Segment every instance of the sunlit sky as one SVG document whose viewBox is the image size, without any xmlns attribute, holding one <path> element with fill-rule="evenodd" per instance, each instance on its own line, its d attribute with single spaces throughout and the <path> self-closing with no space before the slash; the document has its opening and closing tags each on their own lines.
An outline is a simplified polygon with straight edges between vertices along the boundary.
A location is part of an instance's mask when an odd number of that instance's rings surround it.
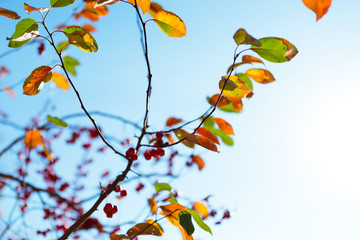
<svg viewBox="0 0 360 240">
<path fill-rule="evenodd" d="M 254 98 L 244 101 L 244 111 L 240 114 L 232 115 L 215 112 L 216 116 L 223 117 L 231 123 L 235 131 L 235 145 L 231 147 L 221 146 L 220 154 L 199 150 L 206 162 L 206 168 L 200 173 L 195 171 L 172 183 L 185 195 L 197 199 L 212 194 L 211 203 L 215 206 L 224 206 L 231 210 L 231 219 L 213 227 L 213 237 L 197 228 L 195 239 L 292 240 L 339 240 L 360 240 L 360 154 L 359 147 L 360 125 L 360 82 L 358 60 L 360 53 L 357 42 L 360 38 L 360 1 L 355 0 L 341 1 L 334 0 L 328 14 L 316 23 L 314 14 L 303 5 L 301 0 L 205 1 L 158 1 L 162 6 L 180 16 L 187 25 L 188 34 L 185 38 L 177 39 L 170 38 L 163 34 L 153 22 L 148 24 L 150 57 L 154 80 L 150 122 L 152 129 L 161 130 L 168 116 L 177 116 L 190 120 L 197 117 L 207 109 L 205 97 L 218 92 L 218 81 L 232 62 L 232 56 L 235 45 L 232 37 L 237 28 L 244 28 L 255 37 L 276 36 L 286 38 L 298 48 L 299 53 L 290 63 L 278 64 L 266 63 L 266 68 L 274 74 L 276 82 L 266 85 L 254 84 Z M 141 122 L 143 115 L 147 71 L 139 40 L 139 34 L 133 9 L 125 4 L 110 5 L 110 15 L 96 23 L 97 31 L 94 35 L 100 47 L 97 53 L 86 53 L 74 48 L 68 51 L 82 62 L 78 76 L 74 80 L 88 108 L 116 114 Z M 4 94 L 0 94 L 1 110 L 6 109 L 12 121 L 20 119 L 24 124 L 32 117 L 34 112 L 39 112 L 48 95 L 58 106 L 54 113 L 58 116 L 81 111 L 73 91 L 65 92 L 46 85 L 39 95 L 31 98 L 21 94 L 21 87 L 15 88 L 18 97 L 14 100 Z M 49 50 L 42 58 L 31 58 L 36 52 L 36 47 L 28 47 L 0 59 L 0 65 L 8 65 L 12 73 L 11 78 L 4 78 L 0 83 L 9 85 L 24 78 L 36 67 L 49 63 L 55 58 Z M 1 18 L 0 53 L 7 51 L 5 38 L 13 33 L 17 21 Z M 24 18 L 28 14 L 22 11 L 24 1 L 0 0 L 0 7 L 16 10 Z M 1 126 L 0 138 L 1 149 L 18 134 L 12 130 Z M 114 129 L 107 120 L 98 118 L 105 131 L 121 134 L 127 131 L 123 128 Z M 49 16 L 50 24 L 62 16 L 69 16 L 64 9 Z M 42 7 L 41 2 L 46 6 L 47 1 L 25 1 L 31 5 Z M 174 239 L 177 233 L 165 233 L 165 239 Z M 0 166 L 12 165 L 1 160 Z"/>
</svg>

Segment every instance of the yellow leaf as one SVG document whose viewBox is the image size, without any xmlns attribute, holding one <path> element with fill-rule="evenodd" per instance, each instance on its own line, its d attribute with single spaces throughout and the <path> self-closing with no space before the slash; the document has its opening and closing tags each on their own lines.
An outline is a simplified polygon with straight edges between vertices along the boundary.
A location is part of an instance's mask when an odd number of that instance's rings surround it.
<svg viewBox="0 0 360 240">
<path fill-rule="evenodd" d="M 30 130 L 26 133 L 25 138 L 25 146 L 29 149 L 35 148 L 37 146 L 43 144 L 43 139 L 41 134 L 39 130 Z"/>
<path fill-rule="evenodd" d="M 231 76 L 225 75 L 227 76 L 223 76 L 219 83 L 219 87 L 220 91 L 224 88 L 223 95 L 225 95 L 230 101 L 234 98 L 243 98 L 245 97 L 252 92 L 252 88 L 251 90 L 246 83 L 242 81 L 239 77 L 231 75 Z M 225 86 L 226 79 L 228 79 L 226 84 Z"/>
<path fill-rule="evenodd" d="M 229 135 L 234 135 L 234 132 L 232 126 L 227 122 L 225 120 L 221 118 L 212 118 L 212 119 L 218 126 L 222 131 Z"/>
<path fill-rule="evenodd" d="M 33 70 L 32 73 L 28 76 L 24 82 L 23 87 L 23 93 L 27 95 L 34 95 L 38 94 L 41 90 L 44 84 L 45 83 L 51 80 L 52 74 L 51 70 L 53 70 L 48 66 L 42 66 Z"/>
<path fill-rule="evenodd" d="M 316 16 L 316 20 L 318 20 L 326 14 L 328 10 L 331 5 L 332 0 L 302 0 L 306 7 L 315 12 Z"/>
<path fill-rule="evenodd" d="M 181 19 L 180 17 L 173 13 L 168 11 L 158 11 L 154 17 L 154 20 L 160 28 L 164 33 L 171 37 L 182 37 L 186 35 L 186 27 L 184 23 Z"/>
<path fill-rule="evenodd" d="M 149 11 L 150 7 L 150 0 L 137 0 L 136 2 L 138 7 L 139 6 L 142 10 L 143 14 L 145 14 Z M 128 2 L 133 3 L 131 4 L 135 5 L 135 0 L 128 0 Z"/>
<path fill-rule="evenodd" d="M 20 17 L 16 12 L 9 10 L 1 8 L 0 9 L 0 15 L 1 15 L 8 18 L 13 19 L 19 19 Z"/>
<path fill-rule="evenodd" d="M 215 143 L 213 141 L 206 137 L 198 135 L 193 134 L 189 134 L 186 139 L 190 142 L 201 146 L 207 149 L 212 151 L 217 152 L 217 147 Z"/>
<path fill-rule="evenodd" d="M 201 215 L 202 215 L 203 219 L 206 219 L 209 215 L 208 209 L 203 203 L 199 202 L 195 202 L 193 205 L 193 209 L 198 213 Z"/>
<path fill-rule="evenodd" d="M 275 79 L 272 74 L 268 70 L 262 69 L 249 69 L 244 73 L 247 75 L 257 82 L 260 83 L 264 84 L 269 83 L 275 81 Z"/>
<path fill-rule="evenodd" d="M 67 90 L 69 89 L 69 84 L 66 78 L 66 77 L 59 73 L 55 72 L 54 71 L 52 78 L 52 79 L 57 86 L 62 89 Z"/>
</svg>

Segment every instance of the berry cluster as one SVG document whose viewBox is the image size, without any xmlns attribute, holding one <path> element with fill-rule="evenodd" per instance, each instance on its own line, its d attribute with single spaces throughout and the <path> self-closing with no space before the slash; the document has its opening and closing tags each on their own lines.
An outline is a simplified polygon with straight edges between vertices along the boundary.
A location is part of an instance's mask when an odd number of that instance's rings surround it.
<svg viewBox="0 0 360 240">
<path fill-rule="evenodd" d="M 114 214 L 118 211 L 118 209 L 116 205 L 112 206 L 112 204 L 111 203 L 107 203 L 104 208 L 105 209 L 103 209 L 106 214 L 106 215 L 108 218 L 112 218 Z"/>
<path fill-rule="evenodd" d="M 127 196 L 127 191 L 125 190 L 121 190 L 121 187 L 118 185 L 117 185 L 114 191 L 120 193 L 120 196 L 123 197 Z M 108 188 L 112 185 L 110 183 L 107 188 Z"/>
<path fill-rule="evenodd" d="M 144 152 L 144 156 L 146 160 L 151 160 L 152 157 L 159 159 L 157 158 L 162 157 L 166 154 L 165 153 L 164 149 L 160 148 L 155 148 L 157 149 L 147 150 Z"/>
<path fill-rule="evenodd" d="M 127 158 L 132 160 L 133 161 L 137 160 L 138 159 L 138 155 L 136 154 L 136 150 L 133 148 L 129 148 L 126 152 L 126 156 Z"/>
</svg>

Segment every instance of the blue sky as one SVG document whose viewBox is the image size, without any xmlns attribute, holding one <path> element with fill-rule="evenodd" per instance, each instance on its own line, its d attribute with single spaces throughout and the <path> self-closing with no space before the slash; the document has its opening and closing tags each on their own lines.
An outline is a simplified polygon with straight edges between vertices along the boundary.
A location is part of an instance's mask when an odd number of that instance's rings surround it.
<svg viewBox="0 0 360 240">
<path fill-rule="evenodd" d="M 360 187 L 359 119 L 360 88 L 357 59 L 360 53 L 356 43 L 360 36 L 359 1 L 334 1 L 327 15 L 316 23 L 314 14 L 303 5 L 301 1 L 273 0 L 255 0 L 251 1 L 157 1 L 165 8 L 179 15 L 186 24 L 188 33 L 185 38 L 175 40 L 164 35 L 153 22 L 148 24 L 150 57 L 154 80 L 150 121 L 152 129 L 161 130 L 168 116 L 178 116 L 191 120 L 207 109 L 205 97 L 218 92 L 218 81 L 231 63 L 235 44 L 232 37 L 237 28 L 244 28 L 255 37 L 276 36 L 286 38 L 298 48 L 299 53 L 290 63 L 278 64 L 266 63 L 266 68 L 274 74 L 276 82 L 266 85 L 254 84 L 255 96 L 250 100 L 245 100 L 243 113 L 232 115 L 216 112 L 216 116 L 223 117 L 233 125 L 235 132 L 235 145 L 231 147 L 222 146 L 220 155 L 197 149 L 207 161 L 203 173 L 193 172 L 173 183 L 186 196 L 201 198 L 209 194 L 213 195 L 212 204 L 219 206 L 226 206 L 231 210 L 232 218 L 219 226 L 212 227 L 214 234 L 212 238 L 198 229 L 195 235 L 198 239 L 223 239 L 232 238 L 248 240 L 322 239 L 333 240 L 343 239 L 352 240 L 359 239 Z M 81 63 L 75 82 L 88 108 L 117 114 L 141 122 L 143 113 L 147 72 L 139 41 L 139 34 L 133 9 L 124 4 L 110 5 L 110 15 L 100 20 L 96 25 L 98 30 L 94 35 L 99 45 L 98 53 L 85 53 L 73 47 L 68 53 L 78 58 Z M 38 96 L 30 97 L 22 95 L 20 86 L 14 90 L 19 96 L 14 100 L 4 94 L 0 95 L 1 110 L 5 108 L 13 121 L 21 119 L 25 124 L 35 112 L 40 111 L 45 100 L 49 97 L 58 105 L 53 114 L 60 116 L 81 110 L 72 91 L 64 92 L 46 85 Z M 0 65 L 6 64 L 12 72 L 11 77 L 3 78 L 2 83 L 10 84 L 26 77 L 34 68 L 51 62 L 55 57 L 49 50 L 44 56 L 32 58 L 36 51 L 35 47 L 27 47 L 0 60 Z M 5 37 L 12 35 L 16 21 L 1 18 L 0 53 L 7 51 Z M 1 7 L 16 10 L 23 18 L 28 14 L 22 11 L 23 1 L 0 0 Z M 0 136 L 0 145 L 4 146 L 17 134 L 10 129 L 1 127 Z M 99 119 L 104 129 L 115 134 L 130 133 L 124 128 L 114 129 L 107 120 Z M 64 9 L 48 16 L 51 23 L 67 15 Z M 27 1 L 28 4 L 41 7 L 37 1 Z M 0 160 L 1 167 L 12 165 Z M 174 239 L 167 234 L 164 239 Z"/>
</svg>

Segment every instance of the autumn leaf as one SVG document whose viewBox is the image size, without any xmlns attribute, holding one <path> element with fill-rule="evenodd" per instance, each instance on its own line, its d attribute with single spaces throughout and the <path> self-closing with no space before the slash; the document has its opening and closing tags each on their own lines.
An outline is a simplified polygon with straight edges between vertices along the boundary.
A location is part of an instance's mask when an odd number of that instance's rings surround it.
<svg viewBox="0 0 360 240">
<path fill-rule="evenodd" d="M 207 129 L 203 127 L 200 127 L 197 131 L 197 133 L 205 137 L 210 139 L 212 141 L 217 144 L 220 144 L 218 139 L 217 136 Z"/>
<path fill-rule="evenodd" d="M 137 224 L 131 228 L 127 231 L 127 235 L 131 238 L 140 235 L 148 235 L 161 236 L 163 235 L 163 231 L 160 225 L 158 225 L 146 222 L 147 223 L 141 223 Z"/>
<path fill-rule="evenodd" d="M 8 93 L 12 98 L 16 98 L 16 95 L 10 87 L 4 85 L 2 88 L 2 89 Z"/>
<path fill-rule="evenodd" d="M 8 18 L 13 19 L 19 19 L 20 17 L 16 12 L 2 8 L 0 8 L 0 15 L 1 15 Z"/>
<path fill-rule="evenodd" d="M 213 141 L 206 137 L 198 135 L 193 134 L 189 134 L 186 138 L 186 140 L 190 142 L 201 146 L 209 150 L 216 152 L 218 151 L 217 148 L 216 144 Z"/>
<path fill-rule="evenodd" d="M 30 130 L 26 133 L 25 138 L 25 146 L 29 149 L 30 149 L 34 148 L 43 143 L 43 139 L 41 134 L 39 130 Z"/>
<path fill-rule="evenodd" d="M 295 46 L 285 39 L 281 38 L 273 37 L 265 37 L 267 38 L 262 38 L 258 40 L 261 42 L 261 47 L 251 46 L 251 50 L 255 52 L 261 57 L 270 62 L 280 63 L 290 61 L 298 52 L 298 51 Z"/>
<path fill-rule="evenodd" d="M 29 39 L 36 37 L 36 35 L 39 35 L 38 29 L 38 25 L 35 20 L 30 18 L 26 18 L 17 23 L 15 29 L 15 33 L 9 38 L 7 39 L 15 39 L 9 41 L 8 47 L 14 48 L 18 48 L 26 44 L 31 40 Z M 23 36 L 25 40 L 20 40 Z"/>
<path fill-rule="evenodd" d="M 182 122 L 182 119 L 173 117 L 171 117 L 167 119 L 166 124 L 167 127 L 170 127 L 179 123 Z"/>
<path fill-rule="evenodd" d="M 85 8 L 80 11 L 80 13 L 75 14 L 75 18 L 79 18 L 80 16 L 88 19 L 92 21 L 98 21 L 101 16 L 105 16 L 109 14 L 107 7 L 103 5 L 95 5 L 98 3 L 94 2 L 88 2 L 85 4 Z"/>
<path fill-rule="evenodd" d="M 247 96 L 247 95 L 253 91 L 249 88 L 247 84 L 238 77 L 236 76 L 230 75 L 232 76 L 225 75 L 227 76 L 223 76 L 219 83 L 219 88 L 221 92 L 223 89 L 223 94 L 230 100 L 233 98 L 243 98 Z M 226 86 L 225 84 L 226 81 Z"/>
<path fill-rule="evenodd" d="M 182 143 L 186 146 L 190 148 L 194 148 L 195 146 L 195 144 L 186 140 L 186 138 L 189 134 L 188 132 L 182 129 L 177 129 L 179 130 L 174 130 L 174 132 L 176 136 L 181 142 L 182 139 Z"/>
<path fill-rule="evenodd" d="M 25 3 L 24 4 L 24 11 L 25 9 L 28 13 L 29 14 L 32 12 L 37 11 L 41 13 L 42 13 L 49 10 L 51 8 L 39 8 L 33 7 Z"/>
<path fill-rule="evenodd" d="M 157 211 L 157 203 L 155 199 L 155 197 L 151 197 L 153 198 L 148 199 L 148 204 L 151 210 L 152 215 L 154 215 Z"/>
<path fill-rule="evenodd" d="M 316 15 L 316 22 L 326 14 L 328 10 L 331 5 L 332 0 L 302 0 L 306 7 L 313 11 Z"/>
<path fill-rule="evenodd" d="M 198 165 L 198 169 L 201 170 L 205 167 L 205 163 L 203 159 L 201 157 L 193 155 L 191 155 L 191 159 L 192 163 L 194 163 Z"/>
<path fill-rule="evenodd" d="M 261 44 L 259 40 L 253 37 L 249 34 L 247 33 L 245 29 L 241 28 L 237 30 L 234 35 L 233 38 L 237 45 L 246 44 L 248 44 L 256 46 L 261 46 Z"/>
<path fill-rule="evenodd" d="M 162 11 L 164 10 L 160 4 L 153 2 L 151 2 L 150 5 L 149 13 L 153 18 L 157 12 Z"/>
<path fill-rule="evenodd" d="M 52 79 L 55 84 L 60 88 L 66 90 L 70 89 L 69 88 L 69 84 L 68 81 L 67 81 L 65 76 L 59 73 L 55 72 L 53 72 Z"/>
<path fill-rule="evenodd" d="M 208 209 L 203 203 L 199 202 L 195 202 L 193 205 L 193 209 L 198 213 L 201 215 L 202 215 L 203 219 L 206 219 L 209 215 Z"/>
<path fill-rule="evenodd" d="M 96 30 L 96 28 L 92 25 L 88 24 L 84 24 L 82 27 L 85 31 L 90 32 L 95 32 Z"/>
<path fill-rule="evenodd" d="M 154 20 L 160 28 L 164 33 L 171 37 L 182 37 L 186 35 L 186 27 L 184 23 L 181 19 L 180 17 L 173 13 L 168 11 L 158 11 L 154 17 Z"/>
<path fill-rule="evenodd" d="M 169 222 L 175 226 L 180 226 L 178 220 L 178 216 L 181 211 L 187 211 L 187 208 L 181 205 L 176 203 L 174 203 L 170 204 L 161 206 L 160 207 L 162 211 L 159 213 L 161 214 L 167 218 Z"/>
<path fill-rule="evenodd" d="M 23 87 L 23 93 L 27 95 L 35 95 L 39 93 L 45 83 L 51 80 L 52 74 L 51 70 L 53 69 L 48 66 L 40 66 L 32 71 L 32 73 L 28 76 L 24 82 Z"/>
<path fill-rule="evenodd" d="M 140 7 L 143 13 L 144 14 L 145 14 L 149 11 L 150 7 L 150 0 L 138 0 L 136 1 L 137 5 L 138 6 Z M 135 0 L 128 0 L 128 2 L 133 3 L 131 4 L 135 5 Z"/>
<path fill-rule="evenodd" d="M 242 111 L 242 105 L 243 107 L 242 100 L 239 98 L 233 98 L 230 100 L 224 96 L 222 96 L 220 101 L 218 105 L 217 104 L 218 109 L 219 109 L 225 112 L 231 112 L 238 113 Z M 220 94 L 216 94 L 209 98 L 208 97 L 208 102 L 212 105 L 214 106 L 215 105 L 218 98 L 219 98 Z"/>
<path fill-rule="evenodd" d="M 268 70 L 262 69 L 249 69 L 244 73 L 247 75 L 257 82 L 260 83 L 264 84 L 269 83 L 275 81 L 275 79 L 272 74 Z"/>
<path fill-rule="evenodd" d="M 221 118 L 212 118 L 213 121 L 217 124 L 219 128 L 227 134 L 230 135 L 234 135 L 234 132 L 232 127 L 228 122 Z"/>
<path fill-rule="evenodd" d="M 98 46 L 96 41 L 91 34 L 79 26 L 76 25 L 72 25 L 67 27 L 63 30 L 63 33 L 67 36 L 69 44 L 71 44 L 79 48 L 84 51 L 89 52 L 95 52 L 98 50 Z"/>
</svg>

